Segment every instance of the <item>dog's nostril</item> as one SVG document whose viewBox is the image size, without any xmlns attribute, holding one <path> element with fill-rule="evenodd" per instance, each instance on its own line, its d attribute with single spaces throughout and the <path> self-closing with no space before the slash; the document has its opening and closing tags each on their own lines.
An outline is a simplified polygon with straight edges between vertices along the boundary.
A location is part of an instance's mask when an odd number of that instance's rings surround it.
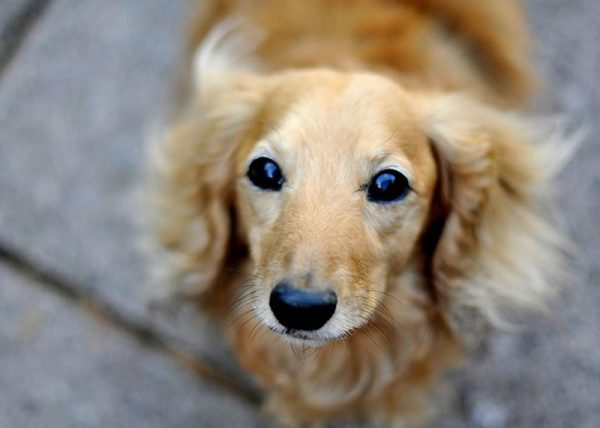
<svg viewBox="0 0 600 428">
<path fill-rule="evenodd" d="M 269 303 L 272 311 L 276 318 L 284 327 L 296 330 L 313 331 L 322 327 L 331 318 L 335 311 L 337 300 L 335 292 L 331 291 L 318 291 L 299 289 L 284 283 L 280 283 L 272 290 Z"/>
</svg>

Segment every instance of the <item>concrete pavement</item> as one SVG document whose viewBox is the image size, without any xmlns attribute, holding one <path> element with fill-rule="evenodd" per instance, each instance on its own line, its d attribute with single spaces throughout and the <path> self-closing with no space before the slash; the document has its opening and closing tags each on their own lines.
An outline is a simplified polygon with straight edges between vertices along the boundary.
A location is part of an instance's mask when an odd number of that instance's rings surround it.
<svg viewBox="0 0 600 428">
<path fill-rule="evenodd" d="M 15 50 L 0 71 L 0 245 L 6 254 L 0 253 L 0 427 L 45 426 L 243 427 L 266 426 L 255 405 L 213 382 L 195 377 L 193 373 L 118 325 L 100 325 L 82 302 L 96 301 L 127 322 L 153 332 L 166 341 L 175 341 L 221 372 L 247 386 L 225 345 L 202 317 L 192 311 L 176 318 L 149 314 L 145 302 L 150 292 L 144 262 L 137 249 L 140 180 L 143 170 L 143 143 L 151 121 L 159 116 L 178 61 L 187 8 L 185 0 L 126 2 L 115 0 L 51 0 L 37 19 L 30 19 Z M 600 86 L 596 85 L 600 61 L 600 3 L 594 0 L 530 0 L 527 4 L 536 39 L 535 58 L 547 80 L 549 111 L 565 113 L 576 122 L 587 121 L 591 132 L 558 183 L 565 223 L 581 250 L 574 262 L 575 284 L 552 306 L 552 316 L 533 318 L 521 334 L 499 334 L 491 341 L 488 352 L 476 358 L 470 366 L 454 374 L 458 397 L 433 426 L 448 427 L 596 427 L 600 422 L 600 232 L 597 226 L 600 209 L 600 127 L 594 119 L 600 115 Z M 37 0 L 4 0 L 0 6 L 0 33 L 14 23 L 28 3 L 44 3 Z M 36 271 L 47 272 L 72 291 L 68 299 L 43 279 L 34 281 Z M 27 260 L 27 269 L 13 259 Z"/>
</svg>

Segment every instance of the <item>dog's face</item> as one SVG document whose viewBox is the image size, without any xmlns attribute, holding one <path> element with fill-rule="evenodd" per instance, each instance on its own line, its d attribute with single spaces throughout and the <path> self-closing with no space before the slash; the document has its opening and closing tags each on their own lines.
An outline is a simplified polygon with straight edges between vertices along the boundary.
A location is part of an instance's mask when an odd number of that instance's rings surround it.
<svg viewBox="0 0 600 428">
<path fill-rule="evenodd" d="M 347 75 L 316 71 L 291 74 L 279 79 L 266 96 L 262 107 L 261 132 L 251 132 L 237 153 L 237 176 L 236 189 L 239 226 L 247 242 L 254 267 L 252 297 L 256 316 L 271 329 L 285 336 L 316 344 L 340 338 L 368 322 L 385 295 L 389 277 L 401 272 L 412 256 L 426 221 L 436 179 L 435 160 L 410 96 L 388 80 L 370 75 Z"/>
</svg>

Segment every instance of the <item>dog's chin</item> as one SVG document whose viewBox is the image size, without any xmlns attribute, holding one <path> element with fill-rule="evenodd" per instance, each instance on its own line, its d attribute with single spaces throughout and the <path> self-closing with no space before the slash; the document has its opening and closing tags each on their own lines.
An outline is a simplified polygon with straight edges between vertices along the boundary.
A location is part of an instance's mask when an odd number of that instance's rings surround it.
<svg viewBox="0 0 600 428">
<path fill-rule="evenodd" d="M 293 330 L 282 327 L 273 327 L 269 326 L 270 330 L 276 333 L 284 340 L 294 345 L 309 346 L 313 348 L 318 348 L 336 340 L 341 340 L 346 336 L 335 336 L 325 335 L 316 331 Z"/>
<path fill-rule="evenodd" d="M 316 348 L 321 347 L 331 342 L 341 340 L 347 336 L 347 334 L 335 336 L 324 334 L 318 331 L 308 331 L 288 329 L 282 326 L 272 326 L 268 325 L 267 327 L 272 331 L 280 336 L 285 341 L 294 345 L 299 345 L 305 347 L 312 347 Z"/>
</svg>

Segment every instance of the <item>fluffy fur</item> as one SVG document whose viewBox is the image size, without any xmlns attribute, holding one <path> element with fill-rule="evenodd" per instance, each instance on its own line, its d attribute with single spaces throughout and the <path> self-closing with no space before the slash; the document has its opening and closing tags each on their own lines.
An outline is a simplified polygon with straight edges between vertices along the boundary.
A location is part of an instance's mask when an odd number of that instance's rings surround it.
<svg viewBox="0 0 600 428">
<path fill-rule="evenodd" d="M 268 390 L 267 408 L 286 426 L 313 424 L 338 418 L 357 418 L 390 425 L 418 421 L 431 407 L 424 398 L 443 370 L 459 361 L 464 337 L 477 317 L 496 325 L 510 322 L 515 309 L 541 308 L 561 273 L 561 251 L 564 241 L 542 214 L 548 210 L 549 181 L 568 157 L 568 146 L 546 125 L 505 109 L 523 104 L 534 84 L 527 62 L 527 35 L 518 1 L 418 0 L 220 0 L 203 2 L 191 28 L 189 69 L 183 106 L 155 153 L 156 238 L 166 251 L 160 263 L 170 268 L 176 293 L 198 299 L 224 323 L 239 360 Z M 305 288 L 333 287 L 339 298 L 334 318 L 318 331 L 290 337 L 269 310 L 268 299 L 274 284 L 288 277 Z M 368 201 L 360 187 L 379 169 L 394 166 L 409 176 L 413 190 L 403 202 L 379 206 Z M 250 159 L 267 154 L 280 164 L 288 180 L 282 192 L 260 192 L 245 177 Z"/>
</svg>

